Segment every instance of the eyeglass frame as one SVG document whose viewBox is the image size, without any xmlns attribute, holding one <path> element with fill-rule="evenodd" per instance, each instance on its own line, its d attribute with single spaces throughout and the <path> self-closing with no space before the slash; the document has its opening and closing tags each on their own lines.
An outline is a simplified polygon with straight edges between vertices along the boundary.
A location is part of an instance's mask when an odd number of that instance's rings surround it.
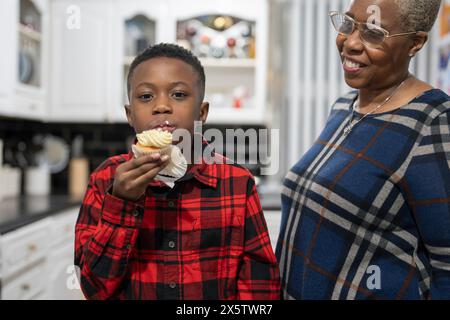
<svg viewBox="0 0 450 320">
<path fill-rule="evenodd" d="M 362 38 L 362 31 L 360 27 L 362 25 L 369 25 L 369 23 L 365 22 L 359 22 L 355 20 L 355 19 L 348 15 L 338 11 L 330 11 L 328 14 L 331 20 L 333 26 L 337 33 L 343 36 L 347 37 L 351 35 L 355 30 L 355 28 L 359 30 L 360 32 L 360 37 L 361 41 L 370 45 L 377 45 L 372 43 L 368 42 Z M 349 19 L 353 24 L 353 28 L 351 32 L 347 35 L 337 30 L 333 22 L 332 18 L 337 15 L 342 15 Z M 387 38 L 388 39 L 394 37 L 409 35 L 416 34 L 424 31 L 416 31 L 403 33 L 393 34 L 391 36 L 390 32 L 379 26 L 375 24 L 372 24 L 373 28 L 374 28 L 382 32 L 384 35 L 383 41 L 378 44 L 379 45 L 383 44 Z"/>
</svg>

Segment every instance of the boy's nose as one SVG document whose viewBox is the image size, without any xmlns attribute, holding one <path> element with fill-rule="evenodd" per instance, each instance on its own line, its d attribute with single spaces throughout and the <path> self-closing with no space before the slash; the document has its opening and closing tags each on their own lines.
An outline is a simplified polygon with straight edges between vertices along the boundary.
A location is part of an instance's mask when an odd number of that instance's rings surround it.
<svg viewBox="0 0 450 320">
<path fill-rule="evenodd" d="M 172 109 L 171 108 L 167 103 L 157 103 L 153 109 L 153 114 L 168 113 L 170 113 Z"/>
</svg>

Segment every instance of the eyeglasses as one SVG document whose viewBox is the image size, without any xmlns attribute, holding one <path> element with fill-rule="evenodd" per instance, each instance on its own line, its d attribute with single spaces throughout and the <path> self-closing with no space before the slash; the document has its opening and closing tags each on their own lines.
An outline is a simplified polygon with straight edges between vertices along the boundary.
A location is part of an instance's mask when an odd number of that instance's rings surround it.
<svg viewBox="0 0 450 320">
<path fill-rule="evenodd" d="M 336 31 L 340 34 L 346 37 L 350 36 L 354 32 L 355 28 L 359 30 L 360 34 L 360 39 L 366 44 L 373 47 L 379 46 L 388 38 L 394 37 L 415 34 L 419 32 L 412 32 L 393 34 L 392 35 L 386 30 L 372 23 L 363 23 L 355 21 L 352 17 L 342 13 L 334 11 L 329 13 L 332 23 Z"/>
</svg>

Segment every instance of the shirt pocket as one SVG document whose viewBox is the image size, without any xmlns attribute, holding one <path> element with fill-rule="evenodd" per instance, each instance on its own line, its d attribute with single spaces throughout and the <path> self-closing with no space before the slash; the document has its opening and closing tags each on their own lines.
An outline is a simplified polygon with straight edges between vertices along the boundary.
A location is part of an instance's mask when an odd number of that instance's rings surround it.
<svg viewBox="0 0 450 320">
<path fill-rule="evenodd" d="M 229 276 L 237 272 L 238 265 L 243 251 L 244 241 L 244 227 L 241 218 L 237 216 L 227 219 L 218 216 L 204 217 L 193 219 L 192 230 L 187 236 L 186 242 L 191 258 L 191 268 L 204 274 L 213 274 L 218 277 L 225 277 L 224 271 Z"/>
</svg>

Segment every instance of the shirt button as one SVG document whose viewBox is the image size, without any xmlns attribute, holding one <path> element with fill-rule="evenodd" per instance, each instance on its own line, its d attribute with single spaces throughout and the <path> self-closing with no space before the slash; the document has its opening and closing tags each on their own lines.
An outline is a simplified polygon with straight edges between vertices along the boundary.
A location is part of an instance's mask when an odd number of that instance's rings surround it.
<svg viewBox="0 0 450 320">
<path fill-rule="evenodd" d="M 140 210 L 139 209 L 135 209 L 133 212 L 133 216 L 138 217 L 140 214 Z"/>
<path fill-rule="evenodd" d="M 129 249 L 127 250 L 131 249 L 131 245 L 129 244 L 127 244 L 126 247 L 126 249 Z"/>
<path fill-rule="evenodd" d="M 168 245 L 170 248 L 174 248 L 175 246 L 175 242 L 174 241 L 170 241 L 169 240 Z"/>
<path fill-rule="evenodd" d="M 170 288 L 172 289 L 176 288 L 176 283 L 174 282 L 170 282 L 169 285 Z"/>
<path fill-rule="evenodd" d="M 172 208 L 175 206 L 175 205 L 173 201 L 169 201 L 168 204 L 169 207 Z"/>
</svg>

